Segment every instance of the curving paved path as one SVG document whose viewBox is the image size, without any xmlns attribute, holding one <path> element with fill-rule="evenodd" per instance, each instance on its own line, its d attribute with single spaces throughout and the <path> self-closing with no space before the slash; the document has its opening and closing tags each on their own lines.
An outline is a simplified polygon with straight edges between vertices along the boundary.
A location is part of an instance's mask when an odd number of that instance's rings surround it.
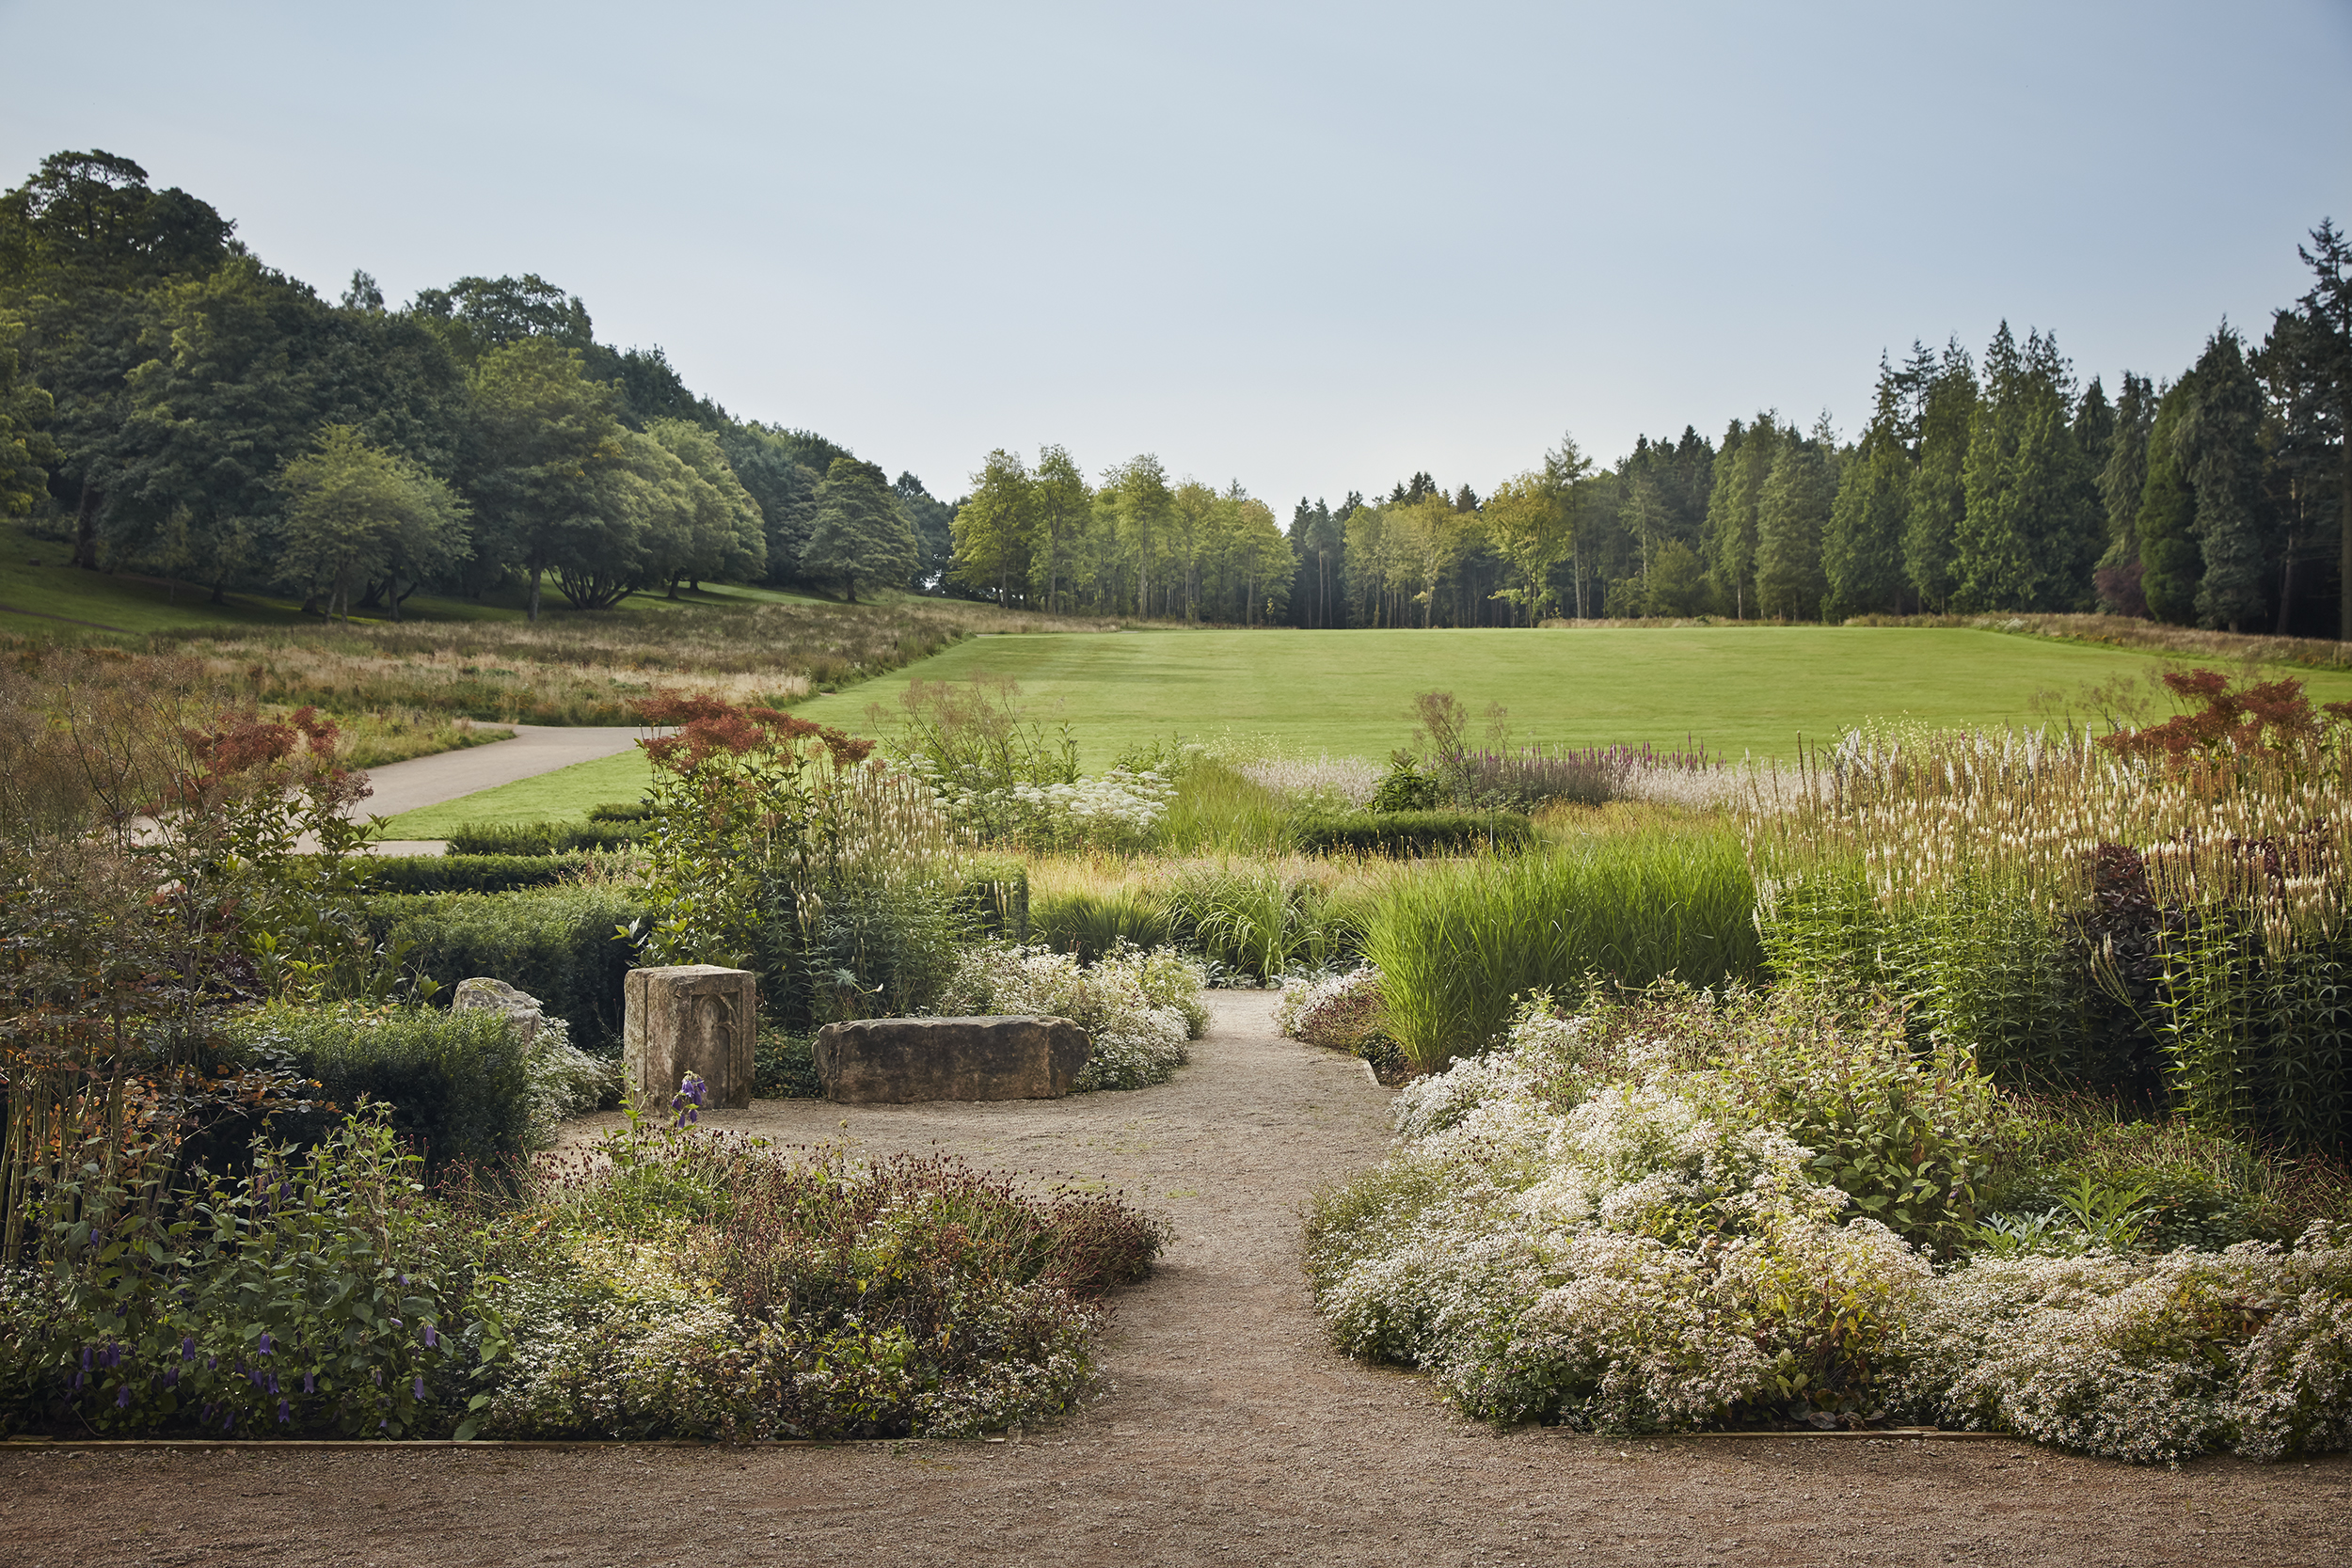
<svg viewBox="0 0 2352 1568">
<path fill-rule="evenodd" d="M 514 738 L 381 766 L 368 770 L 373 793 L 357 808 L 361 815 L 391 816 L 569 766 L 626 752 L 646 732 L 638 727 L 562 727 L 514 724 Z"/>
<path fill-rule="evenodd" d="M 793 1142 L 841 1140 L 866 1153 L 944 1150 L 1000 1170 L 1111 1183 L 1173 1218 L 1178 1238 L 1152 1280 L 1122 1293 L 1104 1357 L 1110 1391 L 1068 1425 L 1000 1443 L 866 1443 L 826 1448 L 153 1451 L 0 1449 L 0 1563 L 87 1564 L 2290 1564 L 2352 1561 L 2352 1464 L 2344 1456 L 2267 1467 L 2223 1460 L 2156 1471 L 2068 1457 L 2012 1442 L 1815 1438 L 1608 1441 L 1523 1430 L 1500 1434 L 1454 1418 L 1421 1378 L 1346 1361 L 1325 1342 L 1299 1272 L 1299 1212 L 1311 1191 L 1381 1157 L 1388 1099 L 1351 1060 L 1279 1037 L 1266 993 L 1216 993 L 1214 1029 L 1171 1085 L 1060 1101 L 852 1107 L 784 1101 L 709 1119 Z"/>
</svg>

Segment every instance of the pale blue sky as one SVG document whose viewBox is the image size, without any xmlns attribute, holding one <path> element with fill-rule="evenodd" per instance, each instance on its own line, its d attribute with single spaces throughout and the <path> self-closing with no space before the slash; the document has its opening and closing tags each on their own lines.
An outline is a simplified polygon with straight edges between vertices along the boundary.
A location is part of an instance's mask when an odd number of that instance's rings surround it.
<svg viewBox="0 0 2352 1568">
<path fill-rule="evenodd" d="M 585 298 L 605 341 L 664 347 L 691 383 L 739 415 L 813 428 L 953 498 L 989 448 L 1062 441 L 1092 470 L 1150 449 L 1176 473 L 1241 483 L 1277 503 L 1385 487 L 1418 467 L 1480 488 L 1533 464 L 1565 428 L 1598 455 L 1773 404 L 1804 421 L 1826 405 L 1844 434 L 1865 418 L 1879 351 L 1956 334 L 1977 351 L 2000 319 L 2053 330 L 2081 373 L 2177 372 L 2224 314 L 2254 332 L 2306 286 L 2294 246 L 2323 214 L 2352 224 L 2352 0 L 2213 4 L 1185 6 L 178 4 L 1 0 L 0 182 L 18 183 L 47 151 L 102 146 L 215 203 L 262 258 L 334 294 L 359 265 L 398 299 L 463 275 L 535 271 Z"/>
</svg>

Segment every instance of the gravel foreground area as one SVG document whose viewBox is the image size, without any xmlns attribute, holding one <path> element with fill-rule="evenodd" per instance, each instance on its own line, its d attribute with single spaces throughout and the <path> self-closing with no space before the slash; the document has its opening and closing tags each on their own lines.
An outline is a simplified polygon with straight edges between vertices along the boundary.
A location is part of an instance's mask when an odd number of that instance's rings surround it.
<svg viewBox="0 0 2352 1568">
<path fill-rule="evenodd" d="M 1268 993 L 1214 993 L 1216 1025 L 1172 1085 L 1056 1102 L 851 1108 L 782 1101 L 707 1119 L 792 1143 L 842 1141 L 866 1153 L 948 1151 L 984 1167 L 1104 1183 L 1172 1218 L 1178 1237 L 1152 1279 L 1121 1296 L 1104 1358 L 1111 1388 L 1068 1426 L 990 1443 L 871 1443 L 821 1448 L 323 1450 L 0 1449 L 0 1564 L 85 1564 L 1336 1563 L 1340 1564 L 2340 1563 L 2352 1560 L 2352 1460 L 2269 1466 L 2214 1459 L 2166 1471 L 2069 1457 L 2011 1441 L 1715 1438 L 1613 1441 L 1524 1430 L 1502 1434 L 1455 1418 L 1418 1377 L 1348 1362 L 1327 1346 L 1298 1266 L 1300 1205 L 1311 1191 L 1375 1161 L 1387 1147 L 1386 1101 L 1356 1063 L 1275 1036 Z"/>
</svg>

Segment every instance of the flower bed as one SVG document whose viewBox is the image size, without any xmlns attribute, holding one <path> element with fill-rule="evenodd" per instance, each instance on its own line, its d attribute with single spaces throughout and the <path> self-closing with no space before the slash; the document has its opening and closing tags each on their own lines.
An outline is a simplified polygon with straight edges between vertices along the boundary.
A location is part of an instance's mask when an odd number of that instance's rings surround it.
<svg viewBox="0 0 2352 1568">
<path fill-rule="evenodd" d="M 1411 1069 L 1390 1034 L 1377 969 L 1363 965 L 1344 974 L 1293 979 L 1285 984 L 1276 1018 L 1281 1033 L 1307 1043 L 1345 1052 L 1370 1062 L 1383 1083 L 1402 1083 Z"/>
<path fill-rule="evenodd" d="M 1404 1147 L 1387 1164 L 1322 1199 L 1309 1224 L 1309 1266 L 1326 1324 L 1349 1352 L 1426 1369 L 1467 1415 L 1621 1431 L 1928 1419 L 2012 1432 L 2084 1450 L 2146 1463 L 2222 1448 L 2263 1458 L 2344 1446 L 2352 1377 L 2352 1244 L 2323 1222 L 2293 1243 L 2244 1242 L 2218 1253 L 1969 1258 L 1990 1236 L 1973 1207 L 2019 1116 L 1961 1055 L 1914 1051 L 1890 1020 L 1851 1026 L 1801 999 L 1678 995 L 1563 1020 L 1531 1007 L 1500 1050 L 1409 1085 L 1395 1111 Z"/>
<path fill-rule="evenodd" d="M 118 1212 L 110 1226 L 119 1248 L 90 1235 L 46 1263 L 0 1271 L 0 1430 L 146 1434 L 755 1438 L 960 1435 L 1061 1416 L 1094 1385 L 1093 1341 L 1105 1291 L 1143 1277 L 1166 1238 L 1159 1223 L 1110 1196 L 1031 1197 L 951 1162 L 901 1160 L 854 1167 L 835 1151 L 787 1157 L 755 1143 L 635 1123 L 586 1155 L 539 1158 L 518 1177 L 428 1195 L 380 1117 L 361 1117 L 299 1160 L 258 1147 L 248 1180 L 199 1183 L 185 1211 Z"/>
</svg>

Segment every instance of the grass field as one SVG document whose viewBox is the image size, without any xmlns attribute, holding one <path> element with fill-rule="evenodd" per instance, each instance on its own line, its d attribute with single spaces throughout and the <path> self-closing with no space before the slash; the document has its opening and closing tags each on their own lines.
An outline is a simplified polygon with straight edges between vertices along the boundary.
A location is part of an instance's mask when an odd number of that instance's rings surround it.
<svg viewBox="0 0 2352 1568">
<path fill-rule="evenodd" d="M 1906 717 L 1933 725 L 2032 723 L 2037 692 L 2074 696 L 2086 685 L 2139 673 L 2155 661 L 2148 654 L 1976 629 L 1719 626 L 1664 629 L 1163 632 L 975 639 L 900 673 L 798 705 L 801 716 L 865 732 L 868 704 L 893 705 L 907 674 L 957 680 L 982 671 L 1014 677 L 1034 711 L 1072 722 L 1089 768 L 1104 766 L 1120 749 L 1158 736 L 1272 737 L 1282 747 L 1380 758 L 1410 738 L 1413 694 L 1450 689 L 1478 715 L 1493 701 L 1508 708 L 1515 738 L 1578 745 L 1698 740 L 1722 756 L 1788 757 L 1800 741 L 1832 738 L 1864 719 Z M 2313 700 L 2352 698 L 2352 673 L 2305 672 Z"/>
<path fill-rule="evenodd" d="M 1623 742 L 1679 746 L 1692 736 L 1721 756 L 1788 757 L 1801 737 L 1829 740 L 1867 717 L 1908 718 L 1937 726 L 2038 723 L 2037 693 L 2072 697 L 2089 685 L 2140 673 L 2158 661 L 2148 653 L 1971 628 L 1746 627 L 1557 630 L 1215 631 L 977 637 L 904 670 L 799 704 L 800 715 L 864 734 L 870 704 L 893 706 L 909 675 L 961 680 L 979 671 L 1013 676 L 1034 712 L 1073 724 L 1089 768 L 1104 767 L 1121 748 L 1160 736 L 1266 737 L 1281 749 L 1379 758 L 1410 739 L 1413 693 L 1450 689 L 1478 713 L 1491 701 L 1508 707 L 1516 737 L 1578 745 Z M 637 798 L 647 777 L 643 758 L 633 752 L 576 767 L 400 817 L 396 836 L 437 838 L 458 823 L 575 817 L 596 803 Z M 2352 673 L 2301 671 L 2313 700 L 2352 699 Z"/>
</svg>

